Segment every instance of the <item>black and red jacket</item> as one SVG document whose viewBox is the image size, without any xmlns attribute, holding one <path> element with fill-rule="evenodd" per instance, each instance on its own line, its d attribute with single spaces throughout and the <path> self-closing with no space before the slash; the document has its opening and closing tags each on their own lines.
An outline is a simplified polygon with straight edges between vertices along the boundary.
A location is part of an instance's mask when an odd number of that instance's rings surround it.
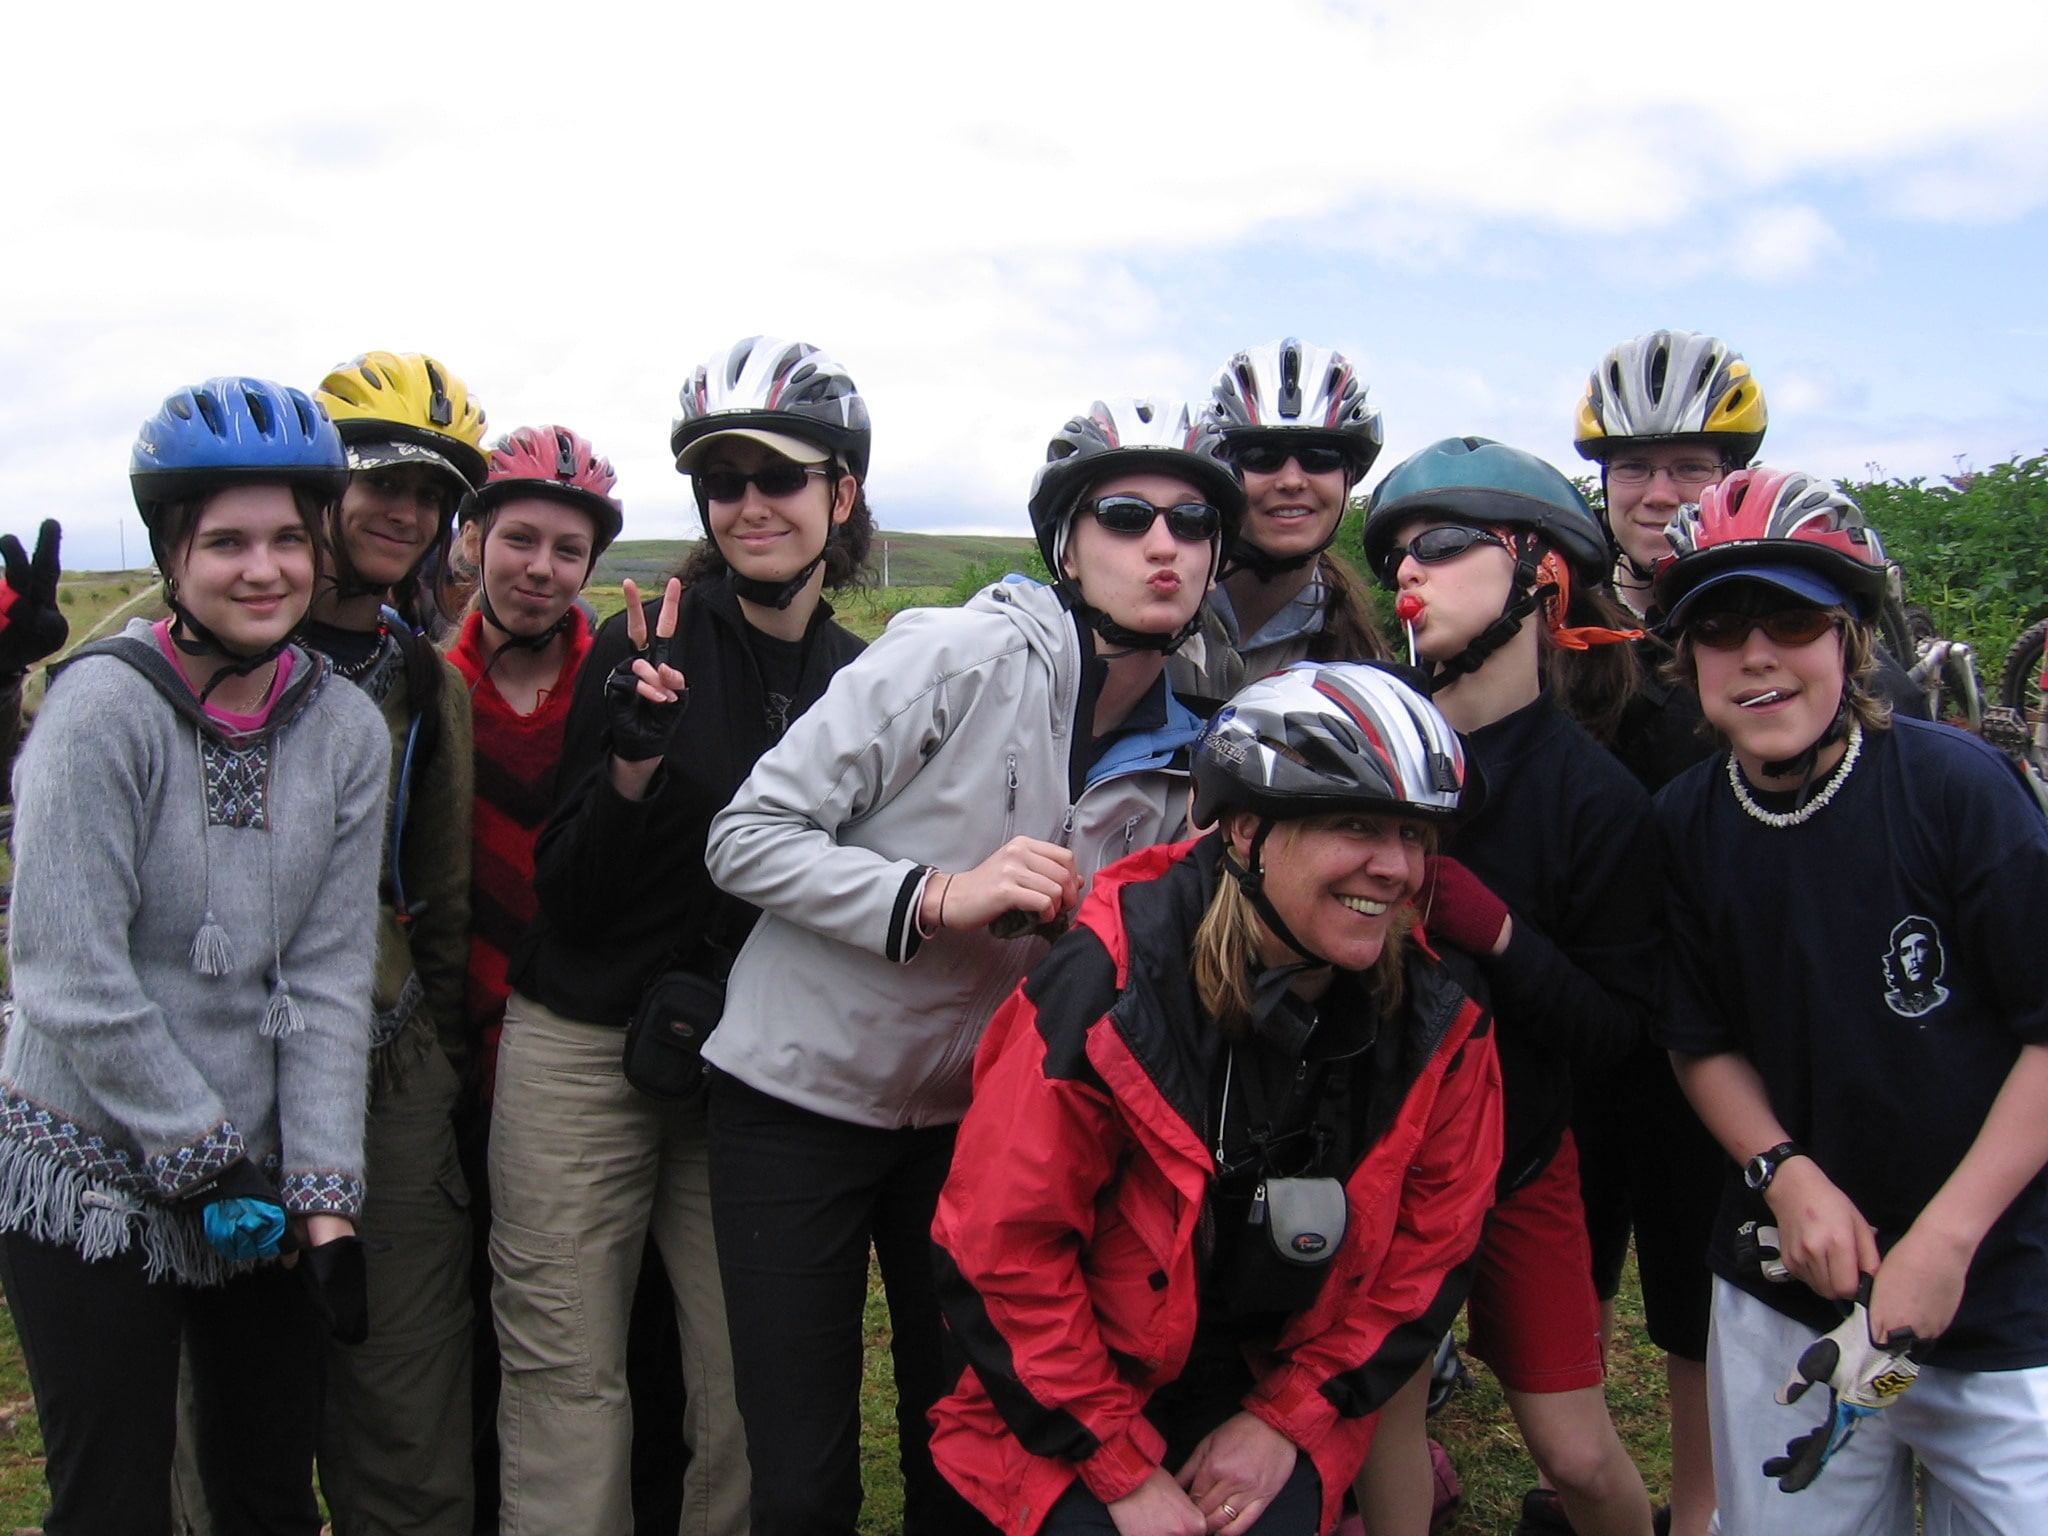
<svg viewBox="0 0 2048 1536">
<path fill-rule="evenodd" d="M 1197 1233 L 1215 1166 L 1207 1142 L 1220 1033 L 1197 1003 L 1189 962 L 1195 931 L 1220 879 L 1218 836 L 1141 851 L 1099 873 L 1076 923 L 992 1019 L 975 1064 L 974 1093 L 933 1225 L 942 1302 L 969 1369 L 933 1413 L 933 1456 L 953 1485 L 1012 1536 L 1029 1536 L 1077 1476 L 1105 1503 L 1131 1493 L 1161 1461 L 1165 1442 L 1142 1412 L 1155 1390 L 1178 1377 L 1196 1335 L 1202 1260 Z M 1374 1412 L 1419 1369 L 1463 1301 L 1501 1155 L 1501 1095 L 1489 1013 L 1467 991 L 1473 972 L 1460 956 L 1438 957 L 1419 934 L 1406 956 L 1406 995 L 1398 1030 L 1383 1025 L 1359 1159 L 1346 1175 L 1350 1223 L 1318 1298 L 1248 1359 L 1257 1386 L 1243 1406 L 1310 1455 L 1323 1483 L 1326 1530 L 1370 1443 Z"/>
</svg>

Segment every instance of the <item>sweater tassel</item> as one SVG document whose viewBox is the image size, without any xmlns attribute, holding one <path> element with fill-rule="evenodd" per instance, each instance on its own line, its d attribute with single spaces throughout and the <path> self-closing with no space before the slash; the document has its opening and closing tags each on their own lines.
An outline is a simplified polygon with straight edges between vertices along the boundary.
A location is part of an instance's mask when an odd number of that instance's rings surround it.
<svg viewBox="0 0 2048 1536">
<path fill-rule="evenodd" d="M 306 1027 L 306 1021 L 302 1011 L 290 993 L 288 985 L 281 977 L 270 998 L 260 1029 L 261 1036 L 274 1039 L 303 1032 Z"/>
<path fill-rule="evenodd" d="M 216 977 L 227 975 L 233 967 L 233 956 L 228 934 L 210 909 L 205 913 L 205 921 L 194 936 L 190 951 L 191 970 L 198 975 Z"/>
</svg>

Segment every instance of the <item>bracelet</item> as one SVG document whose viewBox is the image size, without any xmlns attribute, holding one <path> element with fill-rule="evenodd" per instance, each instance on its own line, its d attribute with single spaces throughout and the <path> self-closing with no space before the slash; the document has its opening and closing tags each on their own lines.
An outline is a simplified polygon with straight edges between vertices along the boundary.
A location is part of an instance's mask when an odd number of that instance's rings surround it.
<svg viewBox="0 0 2048 1536">
<path fill-rule="evenodd" d="M 946 887 L 950 882 L 950 877 L 932 867 L 926 867 L 925 886 L 920 888 L 919 896 L 914 914 L 914 926 L 920 940 L 930 940 L 936 937 L 939 930 L 943 925 L 943 909 Z M 929 887 L 930 882 L 935 879 L 945 881 L 940 887 L 939 911 L 933 927 L 927 929 L 922 914 L 924 890 Z"/>
</svg>

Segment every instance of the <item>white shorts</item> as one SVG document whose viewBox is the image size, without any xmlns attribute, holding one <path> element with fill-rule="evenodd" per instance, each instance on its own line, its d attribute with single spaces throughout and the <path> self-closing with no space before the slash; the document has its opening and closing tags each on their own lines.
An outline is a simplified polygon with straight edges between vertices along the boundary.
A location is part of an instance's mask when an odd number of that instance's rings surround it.
<svg viewBox="0 0 2048 1536">
<path fill-rule="evenodd" d="M 2039 1536 L 2048 1529 L 2048 1368 L 1971 1372 L 1924 1366 L 1916 1383 L 1888 1409 L 1866 1421 L 1807 1489 L 1788 1495 L 1760 1471 L 1764 1460 L 1783 1453 L 1788 1442 L 1818 1426 L 1827 1408 L 1827 1391 L 1818 1385 L 1790 1406 L 1774 1400 L 1815 1334 L 1719 1278 L 1715 1279 L 1708 1359 L 1709 1401 L 1718 1503 L 1715 1529 L 1729 1536 L 1914 1536 L 1914 1457 L 1928 1473 L 1924 1536 Z"/>
</svg>

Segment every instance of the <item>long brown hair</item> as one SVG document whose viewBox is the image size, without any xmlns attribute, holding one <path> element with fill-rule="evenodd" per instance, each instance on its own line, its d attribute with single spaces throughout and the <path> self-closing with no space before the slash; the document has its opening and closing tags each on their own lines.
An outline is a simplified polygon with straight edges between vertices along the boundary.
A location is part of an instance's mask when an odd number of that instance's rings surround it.
<svg viewBox="0 0 2048 1536">
<path fill-rule="evenodd" d="M 1642 684 L 1642 669 L 1632 645 L 1627 643 L 1596 644 L 1580 651 L 1558 647 L 1548 626 L 1539 624 L 1541 662 L 1546 688 L 1559 707 L 1603 744 L 1612 745 L 1628 706 Z M 1566 625 L 1617 630 L 1639 628 L 1639 621 L 1603 587 L 1574 583 L 1565 617 Z"/>
<path fill-rule="evenodd" d="M 1375 661 L 1392 659 L 1393 654 L 1379 627 L 1372 590 L 1346 558 L 1328 550 L 1320 557 L 1319 574 L 1326 591 L 1322 629 L 1308 639 L 1307 658 L 1318 661 Z"/>
</svg>

